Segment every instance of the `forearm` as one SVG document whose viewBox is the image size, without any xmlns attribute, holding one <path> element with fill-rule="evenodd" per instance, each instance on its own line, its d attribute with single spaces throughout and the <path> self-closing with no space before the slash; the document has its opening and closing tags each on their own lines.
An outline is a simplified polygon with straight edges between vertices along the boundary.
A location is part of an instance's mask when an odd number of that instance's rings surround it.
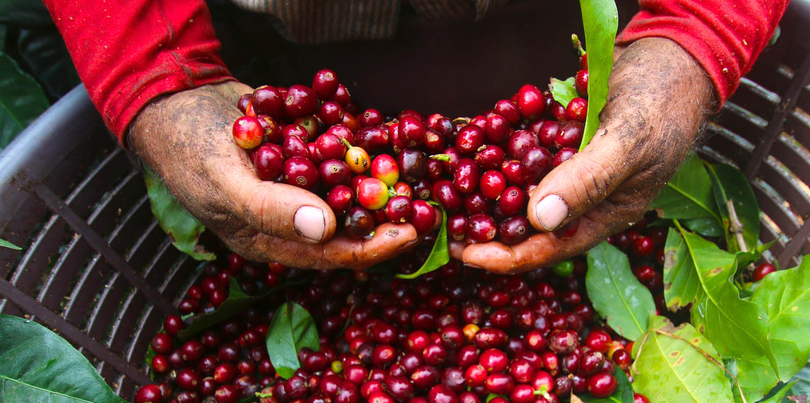
<svg viewBox="0 0 810 403">
<path fill-rule="evenodd" d="M 207 6 L 203 0 L 110 0 L 103 2 L 44 0 L 63 37 L 81 78 L 92 100 L 110 129 L 122 140 L 124 132 L 140 110 L 157 96 L 233 79 L 218 54 L 220 45 L 215 36 Z"/>
</svg>

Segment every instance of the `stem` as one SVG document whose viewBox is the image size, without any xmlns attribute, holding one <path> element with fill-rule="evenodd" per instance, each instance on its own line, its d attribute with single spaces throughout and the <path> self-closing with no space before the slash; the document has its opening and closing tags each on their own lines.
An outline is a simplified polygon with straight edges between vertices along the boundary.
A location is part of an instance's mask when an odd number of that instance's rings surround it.
<svg viewBox="0 0 810 403">
<path fill-rule="evenodd" d="M 339 137 L 339 138 L 344 144 L 349 149 L 354 147 L 351 143 L 347 142 L 349 141 L 342 137 Z"/>
<path fill-rule="evenodd" d="M 744 227 L 738 217 L 734 206 L 733 199 L 728 199 L 726 202 L 726 206 L 729 214 L 730 224 L 729 229 L 729 233 L 733 234 L 738 244 L 740 250 L 744 252 L 748 252 L 748 248 L 745 242 L 743 231 Z"/>
<path fill-rule="evenodd" d="M 449 162 L 450 160 L 450 155 L 446 154 L 435 154 L 428 157 L 431 159 L 437 160 L 440 161 Z"/>
<path fill-rule="evenodd" d="M 572 44 L 575 50 L 577 50 L 580 56 L 584 55 L 586 53 L 584 49 L 580 40 L 576 34 L 572 34 L 571 36 Z"/>
<path fill-rule="evenodd" d="M 739 390 L 743 403 L 748 403 L 746 398 L 744 395 L 739 382 L 735 375 L 728 370 L 724 365 L 712 356 L 707 352 L 693 344 L 688 340 L 674 334 L 669 333 L 658 329 L 654 329 L 653 331 L 661 335 L 670 337 L 687 343 L 711 362 L 717 365 L 723 369 L 734 381 Z M 645 338 L 646 341 L 646 335 Z"/>
</svg>

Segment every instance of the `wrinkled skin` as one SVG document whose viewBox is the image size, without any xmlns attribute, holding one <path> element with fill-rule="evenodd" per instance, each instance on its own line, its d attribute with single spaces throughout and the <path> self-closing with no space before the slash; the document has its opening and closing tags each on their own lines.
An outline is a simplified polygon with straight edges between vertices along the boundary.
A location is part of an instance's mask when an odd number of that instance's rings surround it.
<svg viewBox="0 0 810 403">
<path fill-rule="evenodd" d="M 543 233 L 533 235 L 520 244 L 509 246 L 496 242 L 467 246 L 457 243 L 451 245 L 451 255 L 467 264 L 499 273 L 515 273 L 554 263 L 587 251 L 610 235 L 625 229 L 641 218 L 649 205 L 686 156 L 713 104 L 713 86 L 700 65 L 676 43 L 664 38 L 647 38 L 635 42 L 625 49 L 617 49 L 618 57 L 610 78 L 608 101 L 600 117 L 600 128 L 587 148 L 556 168 L 545 177 L 531 196 L 528 206 L 528 217 L 532 225 Z M 545 229 L 539 219 L 536 206 L 546 195 L 559 195 L 568 207 L 568 217 L 554 228 Z M 578 232 L 571 239 L 560 239 L 548 231 L 560 228 L 578 216 L 580 220 Z"/>
<path fill-rule="evenodd" d="M 465 246 L 459 243 L 451 243 L 451 255 L 470 265 L 499 273 L 515 273 L 550 264 L 584 252 L 611 234 L 625 229 L 642 216 L 648 205 L 685 157 L 712 105 L 713 95 L 711 82 L 697 62 L 674 42 L 660 37 L 638 40 L 626 49 L 617 49 L 618 59 L 611 76 L 608 102 L 601 116 L 601 127 L 588 148 L 555 169 L 542 180 L 529 202 L 528 217 L 533 226 L 545 233 L 535 234 L 519 245 L 508 246 L 495 242 Z M 289 266 L 324 269 L 343 267 L 361 269 L 391 258 L 415 245 L 419 238 L 410 224 L 385 224 L 377 228 L 371 240 L 357 240 L 335 235 L 336 218 L 324 201 L 310 192 L 285 184 L 259 181 L 247 154 L 236 146 L 231 135 L 232 123 L 242 113 L 235 107 L 238 97 L 253 90 L 243 84 L 230 82 L 181 92 L 154 101 L 138 115 L 127 138 L 129 146 L 162 177 L 181 203 L 205 225 L 219 236 L 235 251 L 252 260 L 278 262 Z M 536 204 L 547 195 L 558 195 L 564 200 L 568 210 L 567 218 L 551 231 L 580 216 L 579 230 L 571 239 L 563 240 L 547 232 L 537 217 Z M 303 236 L 296 228 L 296 213 L 301 206 L 311 206 L 323 212 L 321 239 Z"/>
</svg>

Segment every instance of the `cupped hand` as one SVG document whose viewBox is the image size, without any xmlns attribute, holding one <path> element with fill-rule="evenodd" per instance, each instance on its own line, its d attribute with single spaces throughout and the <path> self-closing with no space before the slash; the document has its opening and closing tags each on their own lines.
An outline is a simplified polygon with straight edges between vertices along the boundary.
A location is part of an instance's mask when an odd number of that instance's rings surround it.
<svg viewBox="0 0 810 403">
<path fill-rule="evenodd" d="M 653 199 L 682 162 L 694 141 L 705 118 L 712 110 L 713 88 L 709 79 L 697 61 L 675 42 L 662 38 L 648 38 L 634 42 L 621 53 L 610 76 L 608 101 L 600 117 L 601 125 L 593 139 L 585 149 L 550 172 L 532 194 L 528 204 L 528 220 L 540 233 L 531 236 L 521 243 L 509 246 L 496 242 L 466 246 L 458 243 L 451 245 L 451 255 L 467 264 L 500 273 L 514 273 L 548 265 L 584 252 L 614 233 L 626 229 L 642 216 Z M 580 220 L 578 231 L 568 239 L 556 236 L 553 232 L 576 219 Z"/>
<path fill-rule="evenodd" d="M 408 224 L 385 224 L 378 227 L 370 240 L 358 240 L 335 234 L 336 218 L 329 206 L 315 194 L 287 184 L 261 181 L 256 175 L 247 153 L 236 145 L 231 134 L 233 122 L 242 114 L 235 106 L 240 95 L 254 91 L 249 87 L 236 81 L 179 92 L 153 102 L 138 115 L 127 138 L 128 144 L 150 167 L 162 177 L 170 190 L 189 211 L 222 239 L 236 252 L 251 260 L 277 262 L 298 268 L 346 268 L 361 269 L 391 258 L 417 242 L 415 227 Z"/>
</svg>

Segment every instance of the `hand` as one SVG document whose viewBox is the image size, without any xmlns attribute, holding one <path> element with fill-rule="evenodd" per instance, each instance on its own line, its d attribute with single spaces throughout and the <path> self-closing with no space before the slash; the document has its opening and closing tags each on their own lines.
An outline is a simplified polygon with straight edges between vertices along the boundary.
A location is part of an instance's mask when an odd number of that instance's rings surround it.
<svg viewBox="0 0 810 403">
<path fill-rule="evenodd" d="M 554 263 L 584 252 L 614 233 L 626 229 L 641 217 L 651 202 L 685 157 L 713 103 L 713 87 L 708 77 L 695 59 L 675 42 L 662 38 L 647 38 L 635 42 L 621 53 L 610 77 L 608 102 L 600 117 L 600 128 L 586 149 L 550 172 L 541 182 L 532 195 L 528 204 L 528 219 L 534 227 L 543 233 L 533 235 L 520 244 L 508 246 L 495 242 L 465 246 L 458 244 L 451 245 L 451 254 L 465 263 L 499 273 L 519 272 Z M 571 239 L 561 239 L 551 232 L 578 218 L 580 227 Z"/>
<path fill-rule="evenodd" d="M 249 87 L 236 81 L 184 91 L 161 99 L 152 103 L 139 114 L 127 139 L 130 147 L 163 178 L 167 186 L 190 212 L 228 244 L 233 250 L 251 260 L 277 262 L 298 268 L 348 268 L 361 269 L 391 258 L 418 241 L 414 226 L 386 224 L 377 227 L 373 239 L 357 240 L 342 236 L 335 236 L 336 218 L 327 204 L 316 195 L 305 190 L 282 183 L 264 182 L 258 179 L 247 154 L 235 144 L 231 133 L 233 123 L 241 114 L 235 105 L 240 95 L 254 91 Z"/>
</svg>

